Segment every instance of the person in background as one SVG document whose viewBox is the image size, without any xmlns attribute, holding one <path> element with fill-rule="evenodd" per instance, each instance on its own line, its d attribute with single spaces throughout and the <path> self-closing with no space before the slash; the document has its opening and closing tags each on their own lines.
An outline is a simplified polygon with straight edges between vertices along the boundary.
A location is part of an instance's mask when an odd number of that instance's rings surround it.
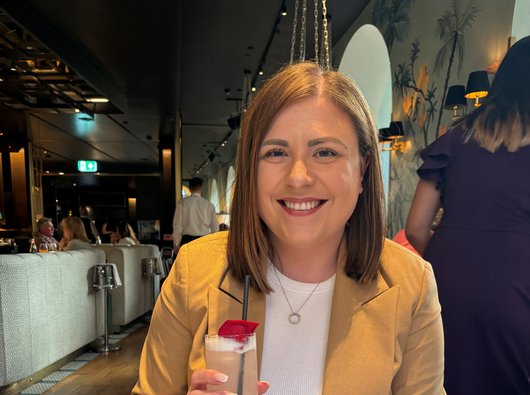
<svg viewBox="0 0 530 395">
<path fill-rule="evenodd" d="M 410 243 L 406 237 L 404 229 L 400 229 L 395 235 L 392 239 L 393 241 L 402 246 L 406 248 L 419 255 L 419 254 Z"/>
<path fill-rule="evenodd" d="M 407 220 L 406 231 L 408 240 L 434 267 L 439 289 L 446 343 L 445 352 L 446 359 L 445 386 L 450 395 L 519 394 L 530 394 L 530 103 L 530 36 L 517 41 L 508 51 L 495 76 L 488 94 L 483 103 L 458 124 L 436 140 L 421 153 L 424 162 L 417 172 L 420 177 Z M 435 231 L 431 231 L 431 223 L 440 205 L 444 208 L 443 216 Z"/>
<path fill-rule="evenodd" d="M 223 372 L 205 368 L 204 335 L 216 333 L 225 320 L 241 318 L 245 274 L 250 276 L 252 287 L 249 292 L 248 319 L 260 323 L 256 332 L 261 381 L 256 384 L 259 394 L 350 394 L 443 395 L 443 332 L 435 279 L 429 263 L 384 237 L 384 198 L 378 150 L 377 130 L 367 103 L 356 86 L 341 73 L 322 68 L 311 61 L 285 67 L 261 88 L 250 104 L 243 120 L 236 164 L 236 178 L 230 216 L 230 232 L 218 232 L 182 246 L 156 304 L 140 360 L 139 378 L 132 394 L 214 394 L 215 384 L 238 379 Z"/>
<path fill-rule="evenodd" d="M 102 243 L 106 244 L 111 243 L 111 239 L 112 229 L 115 229 L 116 223 L 116 221 L 112 220 L 109 217 L 105 217 L 105 219 L 101 227 L 100 238 L 101 236 Z"/>
<path fill-rule="evenodd" d="M 73 250 L 88 249 L 93 248 L 90 243 L 85 230 L 84 225 L 82 221 L 79 217 L 72 216 L 68 216 L 63 219 L 60 224 L 60 227 L 63 235 L 59 245 L 59 249 L 63 251 Z"/>
<path fill-rule="evenodd" d="M 88 210 L 86 206 L 80 206 L 79 209 L 80 214 L 80 218 L 83 222 L 87 236 L 91 243 L 96 243 L 97 237 L 100 236 L 96 226 L 95 221 L 90 218 Z"/>
<path fill-rule="evenodd" d="M 54 226 L 51 218 L 43 217 L 37 221 L 38 230 L 32 234 L 35 241 L 37 248 L 42 244 L 47 244 L 50 251 L 58 249 L 59 243 L 54 237 Z"/>
<path fill-rule="evenodd" d="M 123 221 L 119 221 L 115 226 L 112 233 L 110 239 L 112 244 L 131 245 L 139 245 L 140 243 L 136 236 L 135 232 L 129 223 Z"/>
<path fill-rule="evenodd" d="M 217 232 L 219 229 L 215 209 L 211 203 L 201 196 L 203 182 L 200 178 L 195 177 L 190 180 L 189 187 L 192 195 L 178 201 L 174 214 L 173 225 L 173 242 L 175 253 L 177 253 L 179 248 L 183 245 L 191 241 L 207 234 Z"/>
</svg>

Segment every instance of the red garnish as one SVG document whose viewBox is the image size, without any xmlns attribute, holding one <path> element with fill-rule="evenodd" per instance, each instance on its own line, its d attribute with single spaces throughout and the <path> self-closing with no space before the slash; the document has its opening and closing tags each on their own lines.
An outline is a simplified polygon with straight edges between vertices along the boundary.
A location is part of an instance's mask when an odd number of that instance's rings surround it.
<svg viewBox="0 0 530 395">
<path fill-rule="evenodd" d="M 234 336 L 237 341 L 241 343 L 244 343 L 249 335 L 253 333 L 259 324 L 259 323 L 249 321 L 241 320 L 226 320 L 221 326 L 218 331 L 218 335 L 222 337 L 230 336 Z"/>
</svg>

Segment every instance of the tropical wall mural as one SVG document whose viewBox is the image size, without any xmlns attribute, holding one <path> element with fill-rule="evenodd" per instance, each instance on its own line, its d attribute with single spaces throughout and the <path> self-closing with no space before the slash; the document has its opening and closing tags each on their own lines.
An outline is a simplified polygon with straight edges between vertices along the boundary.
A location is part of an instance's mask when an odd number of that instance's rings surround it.
<svg viewBox="0 0 530 395">
<path fill-rule="evenodd" d="M 428 2 L 409 0 L 373 0 L 366 8 L 362 15 L 334 48 L 335 60 L 340 61 L 341 51 L 358 28 L 367 22 L 375 25 L 381 32 L 387 45 L 390 56 L 393 85 L 393 99 L 392 120 L 403 122 L 407 143 L 403 152 L 393 151 L 391 157 L 387 236 L 391 237 L 405 226 L 406 219 L 417 181 L 416 170 L 422 163 L 419 153 L 438 136 L 446 131 L 453 121 L 450 112 L 443 108 L 449 86 L 458 84 L 465 85 L 469 73 L 476 70 L 486 70 L 490 64 L 501 59 L 507 48 L 506 43 L 510 35 L 515 0 L 502 1 L 496 0 L 451 0 L 436 2 Z M 468 112 L 474 108 L 470 100 L 468 104 Z"/>
</svg>

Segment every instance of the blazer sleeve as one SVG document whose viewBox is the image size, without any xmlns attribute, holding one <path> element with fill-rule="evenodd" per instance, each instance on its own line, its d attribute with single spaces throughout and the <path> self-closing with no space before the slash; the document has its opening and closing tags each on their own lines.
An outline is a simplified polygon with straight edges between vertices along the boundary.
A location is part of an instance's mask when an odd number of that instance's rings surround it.
<svg viewBox="0 0 530 395">
<path fill-rule="evenodd" d="M 187 249 L 185 245 L 179 253 L 170 275 L 164 284 L 154 309 L 148 334 L 145 341 L 141 355 L 138 380 L 131 394 L 165 395 L 174 394 L 185 394 L 188 389 L 188 357 L 192 348 L 193 336 L 190 330 L 188 310 L 189 275 L 187 260 Z"/>
<path fill-rule="evenodd" d="M 443 332 L 441 316 L 441 309 L 438 299 L 436 282 L 430 264 L 425 262 L 423 277 L 418 304 L 414 310 L 410 328 L 402 358 L 401 365 L 392 383 L 392 395 L 432 395 L 445 394 L 443 387 L 444 355 L 444 349 Z"/>
</svg>

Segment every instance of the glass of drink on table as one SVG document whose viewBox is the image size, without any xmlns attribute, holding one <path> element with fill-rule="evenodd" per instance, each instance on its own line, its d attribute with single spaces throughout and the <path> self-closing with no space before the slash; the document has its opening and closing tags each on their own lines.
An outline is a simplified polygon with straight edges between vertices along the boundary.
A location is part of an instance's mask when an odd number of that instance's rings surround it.
<svg viewBox="0 0 530 395">
<path fill-rule="evenodd" d="M 41 243 L 39 246 L 38 252 L 41 253 L 45 253 L 49 252 L 49 248 L 47 243 Z"/>
</svg>

